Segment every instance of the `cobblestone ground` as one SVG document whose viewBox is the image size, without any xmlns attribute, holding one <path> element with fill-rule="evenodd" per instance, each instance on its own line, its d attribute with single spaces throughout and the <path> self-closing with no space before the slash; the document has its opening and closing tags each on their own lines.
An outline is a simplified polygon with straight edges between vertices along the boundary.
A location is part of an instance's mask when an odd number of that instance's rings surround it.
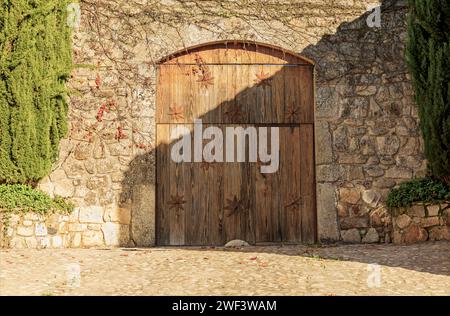
<svg viewBox="0 0 450 316">
<path fill-rule="evenodd" d="M 0 250 L 0 295 L 7 295 L 408 295 L 450 295 L 450 242 L 437 242 L 410 246 L 378 245 L 348 245 L 317 247 L 296 246 L 250 247 L 239 249 L 209 248 L 158 248 L 136 249 L 107 249 L 85 250 L 81 249 L 57 250 Z"/>
</svg>

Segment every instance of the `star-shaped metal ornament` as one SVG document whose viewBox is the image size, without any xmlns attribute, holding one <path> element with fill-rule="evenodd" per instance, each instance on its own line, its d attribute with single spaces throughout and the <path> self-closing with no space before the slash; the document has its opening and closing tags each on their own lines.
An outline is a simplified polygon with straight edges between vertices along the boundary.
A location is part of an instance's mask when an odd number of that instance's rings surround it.
<svg viewBox="0 0 450 316">
<path fill-rule="evenodd" d="M 302 198 L 301 196 L 296 198 L 291 196 L 291 201 L 287 204 L 285 206 L 286 209 L 291 208 L 292 208 L 293 211 L 299 209 L 301 204 Z"/>
<path fill-rule="evenodd" d="M 180 106 L 175 105 L 170 107 L 169 106 L 169 111 L 168 113 L 172 120 L 177 121 L 175 122 L 182 121 L 183 121 L 185 117 L 184 116 L 184 108 Z"/>
<path fill-rule="evenodd" d="M 300 113 L 300 111 L 299 107 L 293 106 L 289 106 L 286 110 L 285 115 L 286 119 L 291 122 L 294 122 L 297 118 Z"/>
<path fill-rule="evenodd" d="M 245 115 L 245 111 L 244 113 L 239 106 L 233 105 L 232 107 L 225 111 L 225 113 L 224 113 L 227 118 L 233 122 L 240 121 L 243 117 Z"/>
<path fill-rule="evenodd" d="M 186 202 L 186 200 L 184 200 L 184 196 L 183 195 L 179 195 L 177 191 L 177 194 L 175 195 L 171 195 L 171 199 L 168 203 L 169 205 L 169 209 L 175 209 L 176 211 L 180 211 L 184 210 L 184 205 Z"/>
<path fill-rule="evenodd" d="M 214 79 L 209 72 L 206 72 L 202 74 L 197 81 L 198 82 L 199 82 L 202 88 L 208 88 L 208 86 L 213 85 L 214 85 Z"/>
<path fill-rule="evenodd" d="M 227 204 L 224 208 L 225 210 L 229 210 L 228 214 L 227 216 L 229 217 L 237 213 L 241 210 L 242 206 L 242 201 L 237 198 L 235 194 L 233 197 L 233 199 L 228 199 L 227 197 Z"/>
<path fill-rule="evenodd" d="M 257 74 L 256 75 L 256 79 L 253 81 L 259 86 L 263 86 L 263 87 L 267 86 L 271 86 L 271 75 L 268 73 L 264 73 L 261 69 L 261 72 Z"/>
</svg>

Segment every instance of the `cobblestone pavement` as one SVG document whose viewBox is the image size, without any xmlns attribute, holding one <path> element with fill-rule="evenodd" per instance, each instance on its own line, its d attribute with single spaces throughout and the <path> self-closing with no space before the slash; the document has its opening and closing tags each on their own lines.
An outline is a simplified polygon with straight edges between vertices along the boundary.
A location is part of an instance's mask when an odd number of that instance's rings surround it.
<svg viewBox="0 0 450 316">
<path fill-rule="evenodd" d="M 0 295 L 7 295 L 407 295 L 450 295 L 450 242 L 437 242 L 410 246 L 378 245 L 346 245 L 319 247 L 293 246 L 249 247 L 241 249 L 201 248 L 92 249 L 30 250 L 0 250 Z"/>
</svg>

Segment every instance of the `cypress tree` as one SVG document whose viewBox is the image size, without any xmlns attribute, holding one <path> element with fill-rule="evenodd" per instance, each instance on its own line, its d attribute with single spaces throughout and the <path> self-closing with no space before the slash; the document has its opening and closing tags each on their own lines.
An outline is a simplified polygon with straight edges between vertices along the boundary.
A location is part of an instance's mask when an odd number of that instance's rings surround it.
<svg viewBox="0 0 450 316">
<path fill-rule="evenodd" d="M 0 0 L 0 182 L 15 183 L 35 182 L 50 172 L 52 163 L 57 158 L 60 139 L 67 133 L 67 116 L 68 106 L 65 85 L 70 75 L 72 67 L 71 44 L 71 33 L 67 23 L 67 10 L 68 0 Z"/>
<path fill-rule="evenodd" d="M 424 142 L 424 147 L 429 169 L 432 175 L 448 182 L 450 181 L 450 105 L 449 101 L 450 89 L 450 2 L 446 0 L 409 0 L 410 10 L 408 25 L 408 36 L 406 50 L 406 59 L 412 78 L 412 82 L 415 92 L 415 100 L 417 105 Z"/>
</svg>

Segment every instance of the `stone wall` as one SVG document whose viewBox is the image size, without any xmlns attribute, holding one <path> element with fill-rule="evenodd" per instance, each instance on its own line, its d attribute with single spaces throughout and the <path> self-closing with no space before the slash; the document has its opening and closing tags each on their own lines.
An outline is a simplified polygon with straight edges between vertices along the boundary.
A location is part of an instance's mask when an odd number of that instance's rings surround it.
<svg viewBox="0 0 450 316">
<path fill-rule="evenodd" d="M 130 221 L 130 214 L 126 212 L 114 213 L 104 212 L 102 208 L 98 207 L 89 207 L 87 211 L 82 208 L 78 208 L 69 215 L 54 214 L 46 215 L 34 213 L 16 214 L 0 214 L 0 248 L 30 248 L 34 249 L 51 248 L 85 248 L 107 246 L 118 246 L 127 244 L 129 235 L 127 227 Z"/>
<path fill-rule="evenodd" d="M 388 190 L 400 182 L 424 173 L 425 165 L 417 117 L 412 98 L 412 91 L 403 58 L 407 7 L 403 1 L 383 1 L 380 28 L 367 26 L 367 6 L 375 1 L 340 0 L 246 1 L 246 7 L 235 1 L 215 1 L 189 2 L 172 0 L 148 1 L 143 5 L 117 4 L 99 0 L 81 2 L 81 26 L 74 28 L 74 61 L 81 66 L 73 71 L 71 87 L 79 92 L 71 95 L 70 125 L 71 129 L 68 138 L 62 142 L 60 158 L 51 175 L 41 181 L 40 188 L 52 195 L 68 196 L 77 206 L 74 225 L 79 225 L 79 233 L 88 240 L 95 239 L 98 245 L 112 244 L 101 233 L 104 227 L 111 227 L 115 238 L 123 246 L 151 246 L 155 240 L 155 120 L 156 61 L 179 49 L 216 40 L 233 39 L 264 42 L 300 53 L 316 62 L 316 133 L 317 193 L 319 237 L 321 241 L 374 242 L 390 242 L 391 224 L 384 205 Z"/>
<path fill-rule="evenodd" d="M 423 153 L 423 145 L 410 80 L 404 60 L 407 8 L 400 2 L 386 1 L 382 8 L 380 29 L 367 28 L 365 15 L 349 23 L 342 24 L 334 34 L 324 36 L 318 43 L 303 50 L 303 54 L 317 61 L 316 94 L 317 92 L 316 123 L 317 142 L 321 150 L 317 155 L 317 163 L 318 197 L 319 209 L 335 204 L 337 211 L 335 220 L 339 223 L 337 227 L 340 231 L 327 234 L 348 242 L 390 242 L 392 226 L 385 204 L 389 190 L 400 183 L 416 176 L 423 176 L 426 171 L 426 162 Z M 321 220 L 319 211 L 319 224 L 334 229 L 329 223 L 330 219 Z"/>
<path fill-rule="evenodd" d="M 450 206 L 448 202 L 445 202 L 437 204 L 418 204 L 405 208 L 396 210 L 396 216 L 393 217 L 393 242 L 397 244 L 409 244 L 427 241 L 445 240 L 450 241 Z"/>
</svg>

